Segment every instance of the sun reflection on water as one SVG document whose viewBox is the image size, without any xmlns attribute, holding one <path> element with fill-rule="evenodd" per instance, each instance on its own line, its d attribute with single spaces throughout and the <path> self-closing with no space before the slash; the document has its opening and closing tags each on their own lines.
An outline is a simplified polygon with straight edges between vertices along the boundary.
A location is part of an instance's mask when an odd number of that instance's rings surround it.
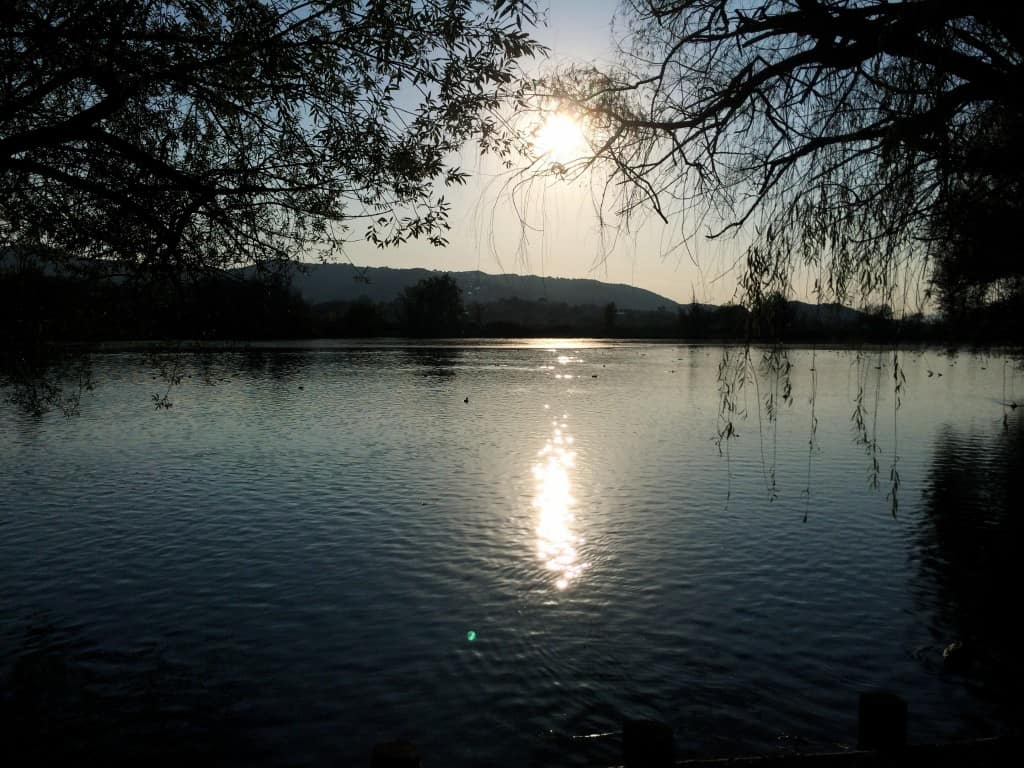
<svg viewBox="0 0 1024 768">
<path fill-rule="evenodd" d="M 571 473 L 575 467 L 576 453 L 572 448 L 573 438 L 567 431 L 567 414 L 563 414 L 561 419 L 552 420 L 552 434 L 538 454 L 538 462 L 532 467 L 537 486 L 533 504 L 538 513 L 537 528 L 537 553 L 539 558 L 556 577 L 555 586 L 560 590 L 566 590 L 589 565 L 580 559 L 579 548 L 585 541 L 573 531 L 575 501 L 571 493 Z"/>
</svg>

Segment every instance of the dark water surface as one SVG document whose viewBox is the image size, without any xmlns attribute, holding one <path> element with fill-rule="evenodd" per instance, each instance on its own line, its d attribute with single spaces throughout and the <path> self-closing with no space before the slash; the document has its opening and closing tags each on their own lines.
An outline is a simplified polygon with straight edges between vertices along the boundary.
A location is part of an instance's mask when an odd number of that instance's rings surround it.
<svg viewBox="0 0 1024 768">
<path fill-rule="evenodd" d="M 777 386 L 765 370 L 739 396 L 748 413 L 724 458 L 711 441 L 719 426 L 718 347 L 558 344 L 316 347 L 177 356 L 183 383 L 168 394 L 174 408 L 155 411 L 151 397 L 167 390 L 143 351 L 119 351 L 94 356 L 95 389 L 76 418 L 26 416 L 9 405 L 0 408 L 0 683 L 4 762 L 18 754 L 174 763 L 195 759 L 241 765 L 365 765 L 374 742 L 404 737 L 418 744 L 428 766 L 598 764 L 617 760 L 615 738 L 572 738 L 618 731 L 623 717 L 652 717 L 671 723 L 681 755 L 845 748 L 855 743 L 857 693 L 884 686 L 907 698 L 914 742 L 999 734 L 1020 726 L 1021 643 L 1012 627 L 1019 609 L 1024 424 L 1002 401 L 1022 385 L 1001 356 L 904 352 L 906 383 L 894 428 L 891 353 L 792 350 L 793 399 L 771 423 L 762 403 Z M 944 669 L 941 649 L 956 639 L 973 651 L 963 670 Z M 861 391 L 868 446 L 851 420 Z M 899 476 L 897 516 L 888 497 L 894 456 Z M 813 447 L 810 368 L 817 374 Z M 878 488 L 873 488 L 872 438 L 877 436 Z"/>
</svg>

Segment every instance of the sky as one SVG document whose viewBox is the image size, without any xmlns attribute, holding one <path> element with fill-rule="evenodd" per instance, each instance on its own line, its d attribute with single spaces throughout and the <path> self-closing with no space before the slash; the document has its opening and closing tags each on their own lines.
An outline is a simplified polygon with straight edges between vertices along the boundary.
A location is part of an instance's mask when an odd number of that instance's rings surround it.
<svg viewBox="0 0 1024 768">
<path fill-rule="evenodd" d="M 679 249 L 679 228 L 654 219 L 623 232 L 600 226 L 594 210 L 592 190 L 586 180 L 571 184 L 556 182 L 531 188 L 528 195 L 518 196 L 530 206 L 523 216 L 516 215 L 512 200 L 501 191 L 505 179 L 473 150 L 464 153 L 462 167 L 472 175 L 468 185 L 443 192 L 451 205 L 449 245 L 439 249 L 423 241 L 414 241 L 395 248 L 379 249 L 363 242 L 348 245 L 346 255 L 357 266 L 421 267 L 449 271 L 479 270 L 494 274 L 535 274 L 553 277 L 587 278 L 645 288 L 680 302 L 699 301 L 723 304 L 734 296 L 735 274 L 729 267 L 740 252 L 736 243 L 699 243 L 688 253 Z M 599 64 L 613 60 L 613 20 L 619 0 L 549 0 L 547 26 L 533 31 L 534 37 L 551 49 L 546 65 L 557 65 L 575 61 Z"/>
</svg>

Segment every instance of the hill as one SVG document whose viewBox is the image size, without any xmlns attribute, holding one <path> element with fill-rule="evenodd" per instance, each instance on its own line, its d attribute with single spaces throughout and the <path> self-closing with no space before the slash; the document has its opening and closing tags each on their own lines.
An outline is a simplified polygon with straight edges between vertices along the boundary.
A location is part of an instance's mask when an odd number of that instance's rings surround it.
<svg viewBox="0 0 1024 768">
<path fill-rule="evenodd" d="M 677 302 L 647 290 L 620 284 L 612 284 L 590 279 L 575 279 L 512 274 L 494 275 L 478 271 L 450 272 L 462 289 L 464 302 L 468 305 L 473 303 L 490 304 L 509 299 L 563 303 L 573 306 L 591 305 L 604 306 L 613 302 L 619 310 L 641 311 L 676 310 Z M 342 301 L 353 301 L 364 295 L 374 302 L 388 302 L 397 298 L 404 289 L 427 277 L 445 273 L 421 268 L 397 269 L 382 267 L 358 268 L 348 264 L 306 264 L 303 271 L 295 271 L 292 276 L 292 286 L 311 305 Z"/>
</svg>

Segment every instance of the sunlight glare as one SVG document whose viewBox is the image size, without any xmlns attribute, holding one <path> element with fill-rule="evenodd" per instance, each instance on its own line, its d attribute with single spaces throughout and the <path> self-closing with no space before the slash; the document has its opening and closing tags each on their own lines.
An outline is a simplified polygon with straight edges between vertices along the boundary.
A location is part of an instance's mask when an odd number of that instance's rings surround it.
<svg viewBox="0 0 1024 768">
<path fill-rule="evenodd" d="M 555 112 L 548 115 L 543 124 L 537 129 L 534 139 L 534 147 L 538 156 L 555 164 L 566 165 L 585 156 L 587 148 L 587 143 L 578 122 L 570 116 L 561 112 Z"/>
<path fill-rule="evenodd" d="M 583 543 L 583 539 L 574 533 L 571 525 L 575 519 L 572 509 L 575 503 L 571 493 L 571 471 L 575 468 L 576 452 L 566 447 L 566 443 L 572 443 L 572 437 L 562 433 L 566 424 L 553 421 L 553 435 L 538 453 L 540 460 L 532 469 L 537 483 L 537 492 L 532 504 L 539 514 L 536 531 L 538 556 L 548 570 L 557 573 L 555 587 L 562 592 L 575 580 L 588 565 L 579 560 L 578 546 Z"/>
</svg>

